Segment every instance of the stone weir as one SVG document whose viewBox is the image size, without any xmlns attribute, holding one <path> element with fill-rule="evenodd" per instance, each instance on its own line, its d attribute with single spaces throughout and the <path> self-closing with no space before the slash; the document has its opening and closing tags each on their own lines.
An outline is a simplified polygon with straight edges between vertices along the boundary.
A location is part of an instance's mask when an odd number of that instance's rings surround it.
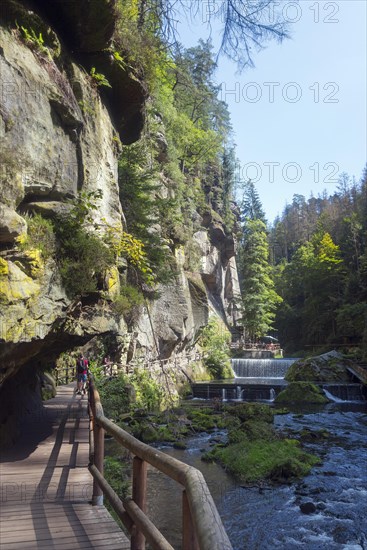
<svg viewBox="0 0 367 550">
<path fill-rule="evenodd" d="M 294 363 L 297 359 L 232 359 L 232 367 L 236 377 L 231 380 L 200 382 L 194 384 L 192 389 L 194 398 L 207 399 L 219 399 L 223 401 L 265 401 L 272 402 L 276 396 L 288 383 L 284 378 L 290 366 Z M 352 382 L 326 383 L 315 381 L 316 385 L 320 386 L 329 400 L 337 403 L 348 402 L 362 402 L 366 400 L 365 390 L 361 384 Z"/>
<path fill-rule="evenodd" d="M 193 395 L 195 398 L 246 401 L 272 401 L 275 397 L 287 384 L 284 377 L 288 369 L 295 359 L 245 359 L 232 359 L 232 366 L 235 376 L 234 380 L 205 382 L 195 384 L 193 387 Z"/>
</svg>

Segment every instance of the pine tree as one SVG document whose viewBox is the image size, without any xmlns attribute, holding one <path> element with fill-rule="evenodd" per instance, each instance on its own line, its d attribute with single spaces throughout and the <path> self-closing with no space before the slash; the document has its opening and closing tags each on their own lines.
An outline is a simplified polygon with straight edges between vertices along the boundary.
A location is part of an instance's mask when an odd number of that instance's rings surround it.
<svg viewBox="0 0 367 550">
<path fill-rule="evenodd" d="M 242 274 L 242 290 L 243 324 L 245 331 L 245 336 L 251 339 L 255 339 L 267 333 L 272 327 L 274 320 L 276 307 L 281 302 L 281 298 L 277 294 L 274 289 L 274 285 L 271 275 L 271 268 L 269 262 L 269 254 L 267 236 L 265 223 L 259 219 L 247 219 L 244 230 L 242 254 L 242 265 L 240 266 Z"/>
<path fill-rule="evenodd" d="M 241 220 L 244 224 L 247 219 L 252 220 L 260 220 L 266 224 L 266 219 L 258 193 L 252 181 L 248 180 L 244 185 L 243 191 L 243 195 L 241 205 Z"/>
</svg>

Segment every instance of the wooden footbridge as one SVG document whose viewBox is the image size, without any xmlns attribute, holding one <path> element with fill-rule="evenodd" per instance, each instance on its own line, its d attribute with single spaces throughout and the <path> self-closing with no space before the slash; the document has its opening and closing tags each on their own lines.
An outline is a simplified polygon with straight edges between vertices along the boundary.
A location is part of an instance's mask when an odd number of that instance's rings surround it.
<svg viewBox="0 0 367 550">
<path fill-rule="evenodd" d="M 147 465 L 150 464 L 182 485 L 182 550 L 231 550 L 231 545 L 202 474 L 197 470 L 137 440 L 105 417 L 98 393 L 91 382 L 89 398 L 74 395 L 74 383 L 58 387 L 57 397 L 44 403 L 43 411 L 32 416 L 20 441 L 9 451 L 1 455 L 0 472 L 1 489 L 0 544 L 1 550 L 53 549 L 58 550 L 78 549 L 144 550 L 146 540 L 154 550 L 173 550 L 172 546 L 146 515 L 146 499 Z M 108 432 L 132 454 L 132 496 L 122 502 L 103 477 L 104 433 Z M 104 494 L 125 527 L 123 532 L 103 505 Z"/>
</svg>

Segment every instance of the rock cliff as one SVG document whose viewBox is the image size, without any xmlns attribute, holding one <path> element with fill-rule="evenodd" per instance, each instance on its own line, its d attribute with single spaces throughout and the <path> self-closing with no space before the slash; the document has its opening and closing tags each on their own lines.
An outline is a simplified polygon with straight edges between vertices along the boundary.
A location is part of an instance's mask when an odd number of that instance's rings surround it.
<svg viewBox="0 0 367 550">
<path fill-rule="evenodd" d="M 144 105 L 147 99 L 146 88 L 133 71 L 115 63 L 106 51 L 113 27 L 112 2 L 80 2 L 71 4 L 76 13 L 64 10 L 62 2 L 35 2 L 31 4 L 10 0 L 2 3 L 0 34 L 0 140 L 0 374 L 2 411 L 0 416 L 1 436 L 15 428 L 10 405 L 13 391 L 19 397 L 19 385 L 37 388 L 36 379 L 40 371 L 52 364 L 60 353 L 85 344 L 96 336 L 112 336 L 123 360 L 130 360 L 139 355 L 171 361 L 171 368 L 181 367 L 180 358 L 188 348 L 193 349 L 199 329 L 206 323 L 211 312 L 229 323 L 236 314 L 233 304 L 239 293 L 233 237 L 225 233 L 220 223 L 208 218 L 192 236 L 200 252 L 198 270 L 188 272 L 184 267 L 185 249 L 175 251 L 176 275 L 173 281 L 158 287 L 155 298 L 142 308 L 132 328 L 112 309 L 99 291 L 88 294 L 77 300 L 72 299 L 65 290 L 59 270 L 57 257 L 42 258 L 38 249 L 23 249 L 19 244 L 26 238 L 29 215 L 35 212 L 55 221 L 60 214 L 68 214 L 71 201 L 80 193 L 102 192 L 102 198 L 93 212 L 94 224 L 106 223 L 123 228 L 124 215 L 119 196 L 117 165 L 121 146 L 138 140 L 144 124 Z M 91 67 L 101 67 L 112 88 L 101 94 L 90 74 Z M 87 4 L 94 5 L 88 12 L 85 33 L 80 26 Z M 99 290 L 113 292 L 113 275 L 110 282 L 104 282 Z M 99 33 L 95 32 L 96 20 L 100 16 Z M 118 287 L 118 270 L 116 265 L 114 279 Z"/>
</svg>

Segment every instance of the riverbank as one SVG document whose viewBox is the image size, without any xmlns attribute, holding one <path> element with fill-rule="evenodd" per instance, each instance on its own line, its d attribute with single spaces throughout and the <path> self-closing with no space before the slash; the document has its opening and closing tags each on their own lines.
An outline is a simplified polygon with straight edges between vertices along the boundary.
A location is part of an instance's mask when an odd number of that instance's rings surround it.
<svg viewBox="0 0 367 550">
<path fill-rule="evenodd" d="M 289 484 L 273 485 L 261 483 L 244 484 L 236 480 L 217 464 L 203 462 L 201 458 L 203 451 L 212 449 L 222 430 L 198 434 L 188 439 L 186 450 L 175 449 L 171 444 L 162 444 L 158 447 L 168 454 L 201 470 L 211 491 L 231 541 L 234 550 L 254 549 L 271 550 L 295 550 L 301 548 L 312 550 L 364 550 L 367 546 L 367 464 L 366 455 L 367 407 L 363 405 L 334 403 L 323 406 L 292 407 L 292 412 L 274 416 L 274 428 L 286 433 L 289 429 L 293 433 L 328 432 L 330 436 L 323 438 L 304 437 L 303 445 L 306 450 L 321 457 L 323 462 L 312 468 L 309 474 L 301 480 Z M 164 530 L 174 548 L 180 550 L 180 541 L 178 533 L 180 522 L 180 492 L 176 484 L 167 480 L 152 468 L 148 475 L 148 501 L 156 504 L 149 507 L 150 517 Z M 314 510 L 307 514 L 302 511 L 301 505 L 312 503 L 306 510 Z"/>
</svg>

